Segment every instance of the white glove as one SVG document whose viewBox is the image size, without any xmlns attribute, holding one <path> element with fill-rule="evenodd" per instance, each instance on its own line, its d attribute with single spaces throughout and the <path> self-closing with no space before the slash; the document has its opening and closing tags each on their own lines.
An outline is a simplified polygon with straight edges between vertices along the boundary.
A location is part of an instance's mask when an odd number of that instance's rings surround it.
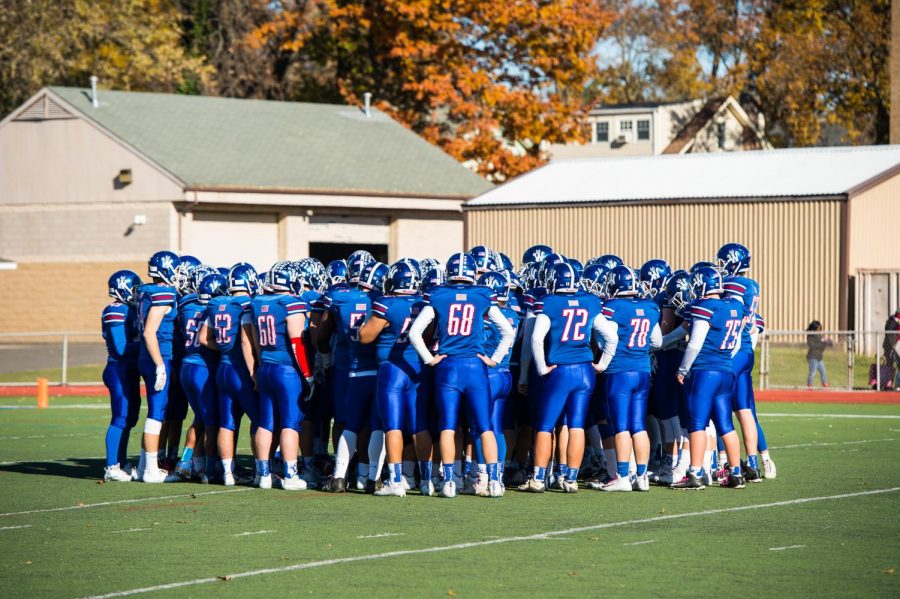
<svg viewBox="0 0 900 599">
<path fill-rule="evenodd" d="M 154 390 L 158 392 L 163 390 L 166 386 L 167 378 L 166 369 L 164 365 L 157 365 L 156 368 L 156 375 L 154 385 Z"/>
<path fill-rule="evenodd" d="M 303 399 L 303 401 L 310 401 L 312 398 L 315 391 L 316 385 L 316 380 L 314 375 L 310 377 L 305 379 L 307 383 L 308 389 L 306 396 Z"/>
</svg>

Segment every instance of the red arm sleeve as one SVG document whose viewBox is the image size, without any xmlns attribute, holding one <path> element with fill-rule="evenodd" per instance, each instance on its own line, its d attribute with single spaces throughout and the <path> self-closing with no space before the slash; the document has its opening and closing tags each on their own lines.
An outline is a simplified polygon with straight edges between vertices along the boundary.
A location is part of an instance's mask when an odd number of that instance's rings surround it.
<svg viewBox="0 0 900 599">
<path fill-rule="evenodd" d="M 295 337 L 291 339 L 291 344 L 296 362 L 299 369 L 304 378 L 308 378 L 313 375 L 309 363 L 309 354 L 306 340 L 302 337 Z"/>
</svg>

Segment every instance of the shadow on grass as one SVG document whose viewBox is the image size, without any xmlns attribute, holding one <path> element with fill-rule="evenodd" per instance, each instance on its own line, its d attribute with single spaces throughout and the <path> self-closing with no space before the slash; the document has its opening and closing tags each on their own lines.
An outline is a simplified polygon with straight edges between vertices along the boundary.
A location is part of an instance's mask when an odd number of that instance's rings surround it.
<svg viewBox="0 0 900 599">
<path fill-rule="evenodd" d="M 30 475 L 55 476 L 67 478 L 95 480 L 102 479 L 106 460 L 102 458 L 69 458 L 64 460 L 54 461 L 27 461 L 0 465 L 0 472 L 6 472 Z"/>
</svg>

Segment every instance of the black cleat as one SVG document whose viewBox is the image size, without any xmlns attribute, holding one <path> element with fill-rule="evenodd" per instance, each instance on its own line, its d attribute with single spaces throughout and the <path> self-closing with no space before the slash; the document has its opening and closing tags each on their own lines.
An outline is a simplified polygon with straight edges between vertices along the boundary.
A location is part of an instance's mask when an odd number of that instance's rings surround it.
<svg viewBox="0 0 900 599">
<path fill-rule="evenodd" d="M 321 489 L 325 492 L 338 493 L 342 493 L 346 492 L 346 482 L 344 478 L 330 478 L 324 482 Z"/>
<path fill-rule="evenodd" d="M 748 465 L 745 465 L 743 469 L 744 478 L 749 482 L 757 483 L 762 482 L 762 478 L 760 474 L 759 470 L 755 469 Z"/>
<path fill-rule="evenodd" d="M 379 480 L 375 481 L 368 479 L 366 483 L 365 494 L 372 495 L 378 490 L 383 487 L 383 482 Z"/>
<path fill-rule="evenodd" d="M 745 487 L 745 480 L 743 474 L 737 474 L 729 473 L 727 481 L 722 481 L 722 486 L 725 486 L 729 488 L 733 488 L 740 489 Z"/>
<path fill-rule="evenodd" d="M 705 488 L 705 485 L 702 480 L 694 475 L 689 471 L 686 476 L 679 481 L 674 482 L 669 488 L 673 489 L 688 490 L 701 490 Z"/>
</svg>

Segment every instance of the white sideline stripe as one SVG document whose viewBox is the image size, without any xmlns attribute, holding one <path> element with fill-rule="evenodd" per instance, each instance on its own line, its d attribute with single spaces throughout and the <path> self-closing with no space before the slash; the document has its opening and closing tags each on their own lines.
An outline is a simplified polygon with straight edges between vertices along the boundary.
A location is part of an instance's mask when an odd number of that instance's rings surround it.
<svg viewBox="0 0 900 599">
<path fill-rule="evenodd" d="M 103 404 L 71 404 L 67 405 L 50 405 L 46 408 L 42 409 L 104 409 L 109 410 L 109 405 Z M 36 405 L 8 405 L 0 405 L 0 410 L 28 410 L 39 409 Z"/>
<path fill-rule="evenodd" d="M 626 543 L 623 544 L 623 546 L 635 546 L 654 543 L 657 541 L 655 540 L 647 540 L 645 541 L 641 541 Z"/>
<path fill-rule="evenodd" d="M 769 548 L 770 551 L 780 551 L 793 549 L 804 548 L 807 546 L 805 545 L 791 545 L 793 546 L 775 547 Z"/>
<path fill-rule="evenodd" d="M 152 530 L 149 528 L 129 528 L 131 529 L 127 529 L 110 531 L 108 532 L 112 533 L 126 533 L 143 531 L 147 531 Z"/>
<path fill-rule="evenodd" d="M 66 511 L 83 509 L 113 505 L 154 501 L 201 496 L 223 494 L 250 491 L 254 489 L 246 487 L 234 489 L 191 493 L 130 499 L 118 500 L 53 508 L 47 508 L 16 512 L 0 513 L 0 517 L 5 517 L 30 514 Z"/>
<path fill-rule="evenodd" d="M 368 535 L 363 535 L 355 537 L 358 539 L 368 539 L 389 537 L 398 536 L 402 536 L 406 533 L 395 533 L 387 532 L 383 533 Z"/>
<path fill-rule="evenodd" d="M 900 415 L 873 415 L 857 414 L 809 413 L 771 413 L 759 412 L 758 417 L 786 417 L 809 418 L 824 418 L 847 419 L 883 419 L 896 420 L 900 419 Z"/>
<path fill-rule="evenodd" d="M 248 532 L 238 533 L 233 536 L 238 537 L 240 537 L 254 535 L 273 533 L 277 531 L 271 530 L 260 530 L 262 531 Z"/>
<path fill-rule="evenodd" d="M 524 536 L 502 537 L 494 539 L 415 549 L 403 550 L 309 562 L 280 567 L 259 569 L 221 576 L 209 577 L 133 589 L 91 596 L 87 599 L 105 599 L 173 589 L 217 582 L 222 579 L 227 580 L 310 569 L 341 564 L 376 560 L 395 557 L 444 552 L 514 542 L 543 540 L 549 537 L 640 524 L 710 515 L 801 504 L 820 501 L 842 499 L 889 493 L 900 491 L 900 486 L 881 489 L 834 495 L 803 498 L 769 503 L 723 508 L 607 523 L 547 532 Z"/>
<path fill-rule="evenodd" d="M 0 531 L 6 530 L 21 529 L 33 527 L 33 525 L 28 524 L 30 525 L 22 525 L 14 526 L 0 527 Z"/>
<path fill-rule="evenodd" d="M 884 439 L 869 439 L 852 441 L 836 442 L 818 442 L 803 444 L 784 445 L 770 448 L 779 450 L 786 449 L 812 447 L 861 444 L 896 441 L 898 439 L 892 438 L 886 438 Z"/>
</svg>

